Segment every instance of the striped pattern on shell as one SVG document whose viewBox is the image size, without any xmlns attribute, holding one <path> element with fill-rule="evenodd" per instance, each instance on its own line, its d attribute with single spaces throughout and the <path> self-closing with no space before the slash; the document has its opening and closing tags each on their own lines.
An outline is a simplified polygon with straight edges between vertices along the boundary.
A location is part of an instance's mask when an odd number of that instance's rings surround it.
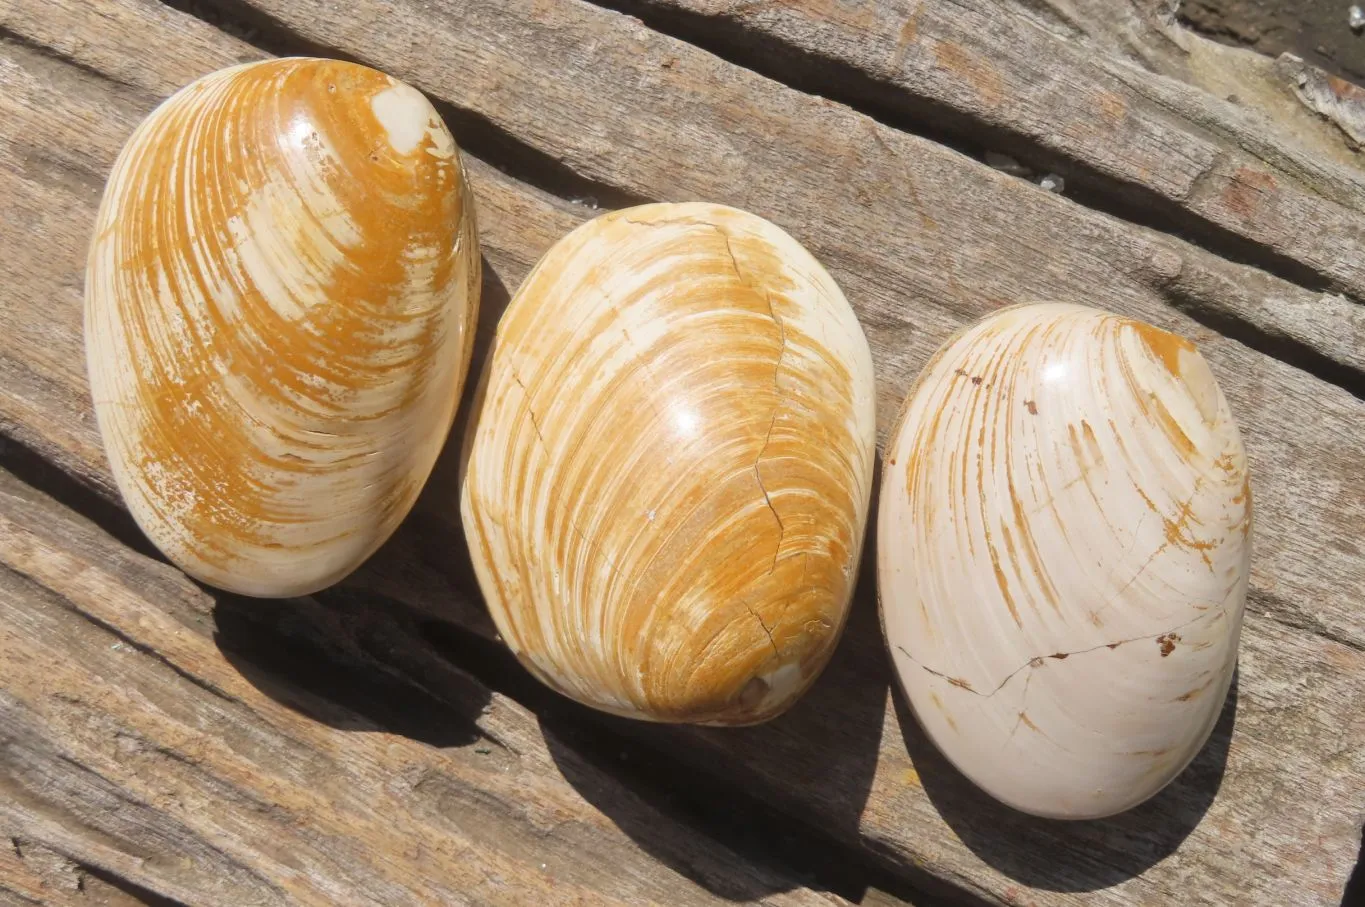
<svg viewBox="0 0 1365 907">
<path fill-rule="evenodd" d="M 1119 812 L 1149 797 L 1177 775 L 1202 745 L 1216 721 L 1234 669 L 1249 569 L 1251 505 L 1247 467 L 1239 432 L 1208 366 L 1189 342 L 1150 326 L 1079 306 L 1043 304 L 1007 309 L 971 327 L 938 351 L 911 393 L 889 445 L 879 510 L 878 569 L 884 627 L 899 676 L 921 726 L 956 766 L 995 797 L 1026 812 L 1061 818 L 1095 817 Z"/>
<path fill-rule="evenodd" d="M 500 324 L 483 386 L 483 400 L 463 479 L 463 518 L 479 580 L 502 637 L 534 674 L 562 693 L 601 710 L 650 720 L 724 724 L 756 723 L 781 712 L 805 690 L 826 663 L 844 626 L 859 561 L 875 458 L 874 382 L 867 340 L 842 294 L 824 269 L 786 233 L 755 215 L 709 204 L 657 204 L 611 213 L 582 226 L 546 253 L 514 298 Z"/>
<path fill-rule="evenodd" d="M 100 430 L 120 491 L 142 529 L 172 561 L 203 582 L 250 595 L 300 595 L 328 585 L 355 568 L 391 534 L 416 499 L 451 425 L 467 366 L 478 302 L 479 258 L 473 211 L 455 143 L 421 93 L 375 70 L 344 62 L 281 58 L 209 74 L 172 96 L 140 125 L 113 166 L 99 214 L 86 277 L 86 337 L 89 373 Z"/>
</svg>

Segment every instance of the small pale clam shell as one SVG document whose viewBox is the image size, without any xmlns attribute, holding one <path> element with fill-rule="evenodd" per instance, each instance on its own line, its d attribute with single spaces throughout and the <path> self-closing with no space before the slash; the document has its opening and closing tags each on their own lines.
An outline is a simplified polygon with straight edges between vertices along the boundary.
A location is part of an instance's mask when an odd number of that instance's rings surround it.
<svg viewBox="0 0 1365 907">
<path fill-rule="evenodd" d="M 1101 817 L 1148 799 L 1177 775 L 1207 739 L 1220 711 L 1234 668 L 1248 578 L 1251 514 L 1247 466 L 1239 433 L 1208 365 L 1189 342 L 1147 325 L 1076 305 L 1039 304 L 1007 309 L 967 329 L 934 356 L 911 394 L 887 448 L 878 524 L 878 575 L 884 628 L 897 672 L 918 721 L 946 757 L 987 792 L 1022 811 L 1059 818 Z"/>
<path fill-rule="evenodd" d="M 463 518 L 479 581 L 503 639 L 535 675 L 557 690 L 598 709 L 655 721 L 737 724 L 760 722 L 782 711 L 804 691 L 826 663 L 845 622 L 861 549 L 876 453 L 873 367 L 865 337 L 843 295 L 824 269 L 786 233 L 757 216 L 710 204 L 657 204 L 607 214 L 579 228 L 548 251 L 513 299 L 499 326 L 463 480 Z"/>
<path fill-rule="evenodd" d="M 173 562 L 204 582 L 249 595 L 294 595 L 322 588 L 351 571 L 388 537 L 416 499 L 449 430 L 467 367 L 477 307 L 480 263 L 472 206 L 455 143 L 422 94 L 382 73 L 350 63 L 282 58 L 208 74 L 171 97 L 140 125 L 114 164 L 99 213 L 86 276 L 86 345 L 96 415 L 117 485 L 140 527 Z"/>
</svg>

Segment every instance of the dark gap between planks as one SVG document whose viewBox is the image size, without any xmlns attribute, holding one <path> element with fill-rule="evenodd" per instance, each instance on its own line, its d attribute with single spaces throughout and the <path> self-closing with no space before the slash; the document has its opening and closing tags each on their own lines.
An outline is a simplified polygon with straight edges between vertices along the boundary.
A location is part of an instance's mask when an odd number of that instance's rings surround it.
<svg viewBox="0 0 1365 907">
<path fill-rule="evenodd" d="M 92 877 L 121 892 L 147 907 L 191 907 L 185 903 L 154 892 L 113 873 L 92 865 L 78 864 L 83 875 Z"/>
<path fill-rule="evenodd" d="M 749 28 L 738 18 L 708 16 L 694 11 L 660 7 L 652 0 L 587 0 L 595 5 L 633 16 L 655 31 L 682 40 L 738 66 L 808 94 L 834 100 L 890 128 L 936 142 L 983 163 L 987 152 L 1007 153 L 1035 173 L 1055 172 L 1067 179 L 1066 197 L 1084 206 L 1203 247 L 1235 263 L 1249 265 L 1316 292 L 1330 291 L 1330 281 L 1312 268 L 1207 221 L 1142 186 L 1123 182 L 1096 170 L 1086 162 L 1047 149 L 1029 137 L 975 119 L 957 109 L 931 99 L 919 97 L 843 61 L 823 56 L 757 28 Z"/>
<path fill-rule="evenodd" d="M 561 161 L 508 133 L 475 112 L 459 108 L 427 92 L 427 97 L 456 138 L 461 150 L 525 184 L 565 200 L 605 208 L 622 208 L 647 203 L 651 200 L 580 175 Z M 384 62 L 357 57 L 339 48 L 318 44 L 298 36 L 272 17 L 237 0 L 159 0 L 162 4 L 193 16 L 273 56 L 312 56 L 348 61 L 387 72 Z"/>
<path fill-rule="evenodd" d="M 0 44 L 9 44 L 23 49 L 45 59 L 55 61 L 72 68 L 98 81 L 114 86 L 118 94 L 133 95 L 146 99 L 148 93 L 143 88 L 126 82 L 70 56 L 59 49 L 22 35 L 0 24 Z M 102 185 L 103 179 L 102 173 L 100 179 Z"/>
<path fill-rule="evenodd" d="M 1349 0 L 1187 0 L 1174 10 L 1176 21 L 1189 30 L 1226 45 L 1245 48 L 1273 57 L 1286 52 L 1292 53 L 1341 78 L 1357 82 L 1365 78 L 1365 38 L 1349 29 Z"/>
<path fill-rule="evenodd" d="M 914 96 L 841 61 L 828 59 L 737 21 L 674 9 L 662 10 L 649 0 L 590 0 L 599 6 L 639 18 L 646 26 L 802 92 L 832 99 L 890 128 L 941 144 L 980 162 L 988 151 L 1003 149 L 1034 172 L 1057 172 L 1068 180 L 1067 198 L 1085 207 L 1204 248 L 1231 262 L 1256 268 L 1315 292 L 1330 292 L 1330 282 L 1308 266 L 1270 250 L 1191 213 L 1149 189 L 1110 178 L 1082 161 L 1055 154 L 1029 138 L 978 121 L 946 105 Z M 521 182 L 565 200 L 609 208 L 627 207 L 652 200 L 580 175 L 568 165 L 518 139 L 480 115 L 428 95 L 465 151 Z M 1167 305 L 1238 342 L 1365 400 L 1365 371 L 1322 354 L 1307 344 L 1265 329 L 1233 313 L 1217 310 L 1188 295 L 1164 287 L 1159 289 Z M 163 4 L 188 13 L 275 56 L 310 55 L 346 60 L 383 69 L 383 62 L 358 58 L 336 47 L 320 45 L 297 36 L 277 20 L 239 0 L 160 0 Z"/>
<path fill-rule="evenodd" d="M 1145 187 L 1120 181 L 1091 167 L 1084 161 L 1059 155 L 1025 136 L 976 120 L 952 107 L 913 95 L 844 62 L 819 55 L 734 19 L 657 6 L 652 0 L 588 0 L 598 6 L 638 18 L 653 30 L 686 42 L 730 62 L 795 89 L 841 103 L 890 128 L 932 141 L 982 162 L 988 152 L 1006 152 L 1030 170 L 1040 173 L 1056 172 L 1068 181 L 1065 197 L 1085 207 L 1204 248 L 1233 263 L 1253 267 L 1314 292 L 1333 292 L 1331 282 L 1312 268 L 1258 244 L 1194 214 Z M 1336 360 L 1299 341 L 1269 331 L 1234 314 L 1215 310 L 1186 295 L 1161 287 L 1166 304 L 1230 338 L 1365 399 L 1365 371 Z"/>
<path fill-rule="evenodd" d="M 123 545 L 149 558 L 169 563 L 141 531 L 130 513 L 117 501 L 65 471 L 62 467 L 46 459 L 38 452 L 0 430 L 0 467 L 25 484 L 43 493 L 65 508 L 84 517 Z"/>
<path fill-rule="evenodd" d="M 132 900 L 147 907 L 190 907 L 183 902 L 160 894 L 100 867 L 76 860 L 66 853 L 50 849 L 44 845 L 38 845 L 39 852 L 54 855 L 66 861 L 75 874 L 77 892 L 87 898 L 91 894 L 88 880 L 93 879 L 127 896 Z M 10 835 L 3 844 L 10 847 L 21 862 L 31 857 L 34 843 L 22 836 Z M 98 903 L 105 903 L 103 895 L 97 892 Z M 37 871 L 40 876 L 44 875 L 41 869 Z"/>
</svg>

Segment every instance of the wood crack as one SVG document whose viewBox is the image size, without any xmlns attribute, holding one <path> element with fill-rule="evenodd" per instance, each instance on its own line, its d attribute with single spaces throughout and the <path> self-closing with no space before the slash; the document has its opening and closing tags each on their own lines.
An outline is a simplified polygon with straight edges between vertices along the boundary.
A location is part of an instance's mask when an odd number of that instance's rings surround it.
<svg viewBox="0 0 1365 907">
<path fill-rule="evenodd" d="M 1076 191 L 1067 191 L 1066 198 L 1077 205 L 1174 238 L 1194 242 L 1227 262 L 1251 267 L 1317 293 L 1333 286 L 1345 293 L 1351 291 L 1321 265 L 1278 247 L 1285 245 L 1251 230 L 1230 226 L 1194 205 L 1188 185 L 1183 199 L 1175 189 L 1167 191 L 1105 161 L 1096 161 L 1066 142 L 1040 137 L 1023 124 L 962 109 L 931 89 L 919 90 L 895 71 L 883 74 L 839 45 L 823 43 L 817 33 L 797 28 L 790 35 L 778 27 L 735 16 L 730 9 L 710 13 L 680 0 L 591 0 L 593 4 L 638 18 L 651 29 L 715 55 L 729 63 L 803 93 L 829 99 L 895 131 L 947 147 L 980 161 L 987 152 L 1003 150 L 1036 170 L 1063 170 Z M 1219 141 L 1235 145 L 1304 192 L 1335 205 L 1347 205 L 1338 199 L 1357 191 L 1353 186 L 1324 199 L 1301 162 L 1277 159 L 1240 140 L 1235 123 L 1206 124 L 1141 84 L 1150 74 L 1136 69 L 1127 74 L 1102 60 L 1094 63 L 1096 78 L 1113 79 L 1138 102 L 1152 105 L 1147 121 L 1169 121 L 1192 142 Z M 1027 88 L 1005 82 L 1007 96 L 1032 101 Z M 808 14 L 796 10 L 790 17 L 800 24 Z M 930 28 L 926 26 L 924 40 L 934 44 Z"/>
<path fill-rule="evenodd" d="M 241 700 L 206 679 L 189 672 L 161 653 L 130 636 L 119 628 L 83 608 L 64 593 L 39 577 L 5 561 L 0 567 L 50 592 L 63 608 L 84 619 L 115 637 L 122 644 L 162 664 L 182 678 L 225 702 L 239 706 L 244 706 Z"/>
<path fill-rule="evenodd" d="M 147 89 L 79 60 L 60 48 L 33 39 L 0 24 L 0 42 L 16 45 L 41 57 L 70 67 L 88 76 L 114 86 L 119 93 L 132 93 L 141 98 L 146 98 L 151 94 Z"/>
<path fill-rule="evenodd" d="M 1153 281 L 1152 287 L 1159 292 L 1162 302 L 1208 328 L 1255 351 L 1339 388 L 1359 399 L 1365 400 L 1365 370 L 1349 362 L 1336 358 L 1285 332 L 1252 320 L 1177 279 Z"/>
<path fill-rule="evenodd" d="M 77 775 L 93 779 L 101 789 L 137 810 L 157 815 L 161 812 L 153 801 L 131 790 L 117 779 L 89 762 L 56 752 L 53 757 L 56 762 L 70 767 Z M 192 832 L 195 843 L 218 858 L 219 863 L 238 871 L 262 891 L 283 899 L 287 893 L 258 866 L 251 865 L 210 836 Z M 124 875 L 110 871 L 109 876 L 127 882 L 125 887 L 140 891 L 148 890 Z M 165 900 L 147 899 L 146 904 L 164 903 L 175 907 L 182 907 L 182 902 L 163 895 L 157 895 Z M 80 865 L 74 854 L 64 854 L 67 858 Z M 141 857 L 133 857 L 140 866 L 145 862 Z"/>
<path fill-rule="evenodd" d="M 1246 609 L 1247 613 L 1289 629 L 1305 632 L 1311 635 L 1344 646 L 1365 656 L 1365 643 L 1359 639 L 1352 638 L 1316 622 L 1306 619 L 1297 620 L 1280 614 L 1268 607 L 1252 607 L 1253 602 L 1263 597 L 1283 602 L 1283 599 L 1270 596 L 1258 590 L 1251 590 L 1248 594 Z"/>
</svg>

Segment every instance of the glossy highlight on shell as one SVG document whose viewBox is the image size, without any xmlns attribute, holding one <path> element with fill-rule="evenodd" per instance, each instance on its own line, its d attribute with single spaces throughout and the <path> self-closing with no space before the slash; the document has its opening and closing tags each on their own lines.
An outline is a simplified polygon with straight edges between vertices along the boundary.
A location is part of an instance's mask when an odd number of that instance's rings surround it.
<svg viewBox="0 0 1365 907">
<path fill-rule="evenodd" d="M 119 489 L 142 529 L 171 560 L 196 578 L 237 593 L 274 596 L 302 594 L 327 586 L 355 568 L 390 535 L 415 501 L 450 428 L 468 364 L 481 273 L 473 208 L 454 141 L 427 100 L 416 90 L 378 71 L 343 62 L 298 58 L 253 63 L 209 74 L 173 95 L 139 126 L 116 161 L 100 209 L 87 269 L 85 318 L 88 365 L 98 423 Z"/>
<path fill-rule="evenodd" d="M 864 334 L 838 287 L 809 253 L 773 224 L 735 209 L 700 203 L 649 205 L 608 214 L 582 226 L 550 250 L 526 280 L 502 318 L 484 381 L 477 429 L 466 455 L 461 509 L 477 575 L 501 636 L 531 671 L 555 689 L 595 708 L 652 721 L 752 724 L 779 714 L 805 690 L 827 662 L 844 624 L 856 576 L 873 476 L 875 421 L 872 363 Z"/>
<path fill-rule="evenodd" d="M 938 351 L 912 391 L 888 446 L 878 518 L 878 578 L 884 627 L 896 671 L 919 723 L 952 763 L 993 796 L 1022 811 L 1055 818 L 1097 818 L 1130 808 L 1160 790 L 1188 764 L 1208 737 L 1219 715 L 1234 670 L 1248 578 L 1252 513 L 1247 466 L 1240 435 L 1207 363 L 1189 342 L 1148 325 L 1080 306 L 1038 303 L 1004 310 L 972 326 Z"/>
</svg>

